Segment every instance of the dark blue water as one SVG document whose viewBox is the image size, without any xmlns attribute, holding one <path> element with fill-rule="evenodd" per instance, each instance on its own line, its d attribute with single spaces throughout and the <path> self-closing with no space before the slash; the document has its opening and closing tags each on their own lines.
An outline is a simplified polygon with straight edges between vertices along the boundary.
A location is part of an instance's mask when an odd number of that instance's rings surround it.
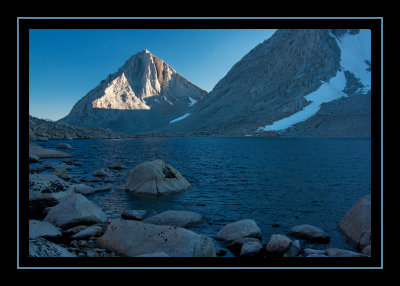
<svg viewBox="0 0 400 286">
<path fill-rule="evenodd" d="M 262 230 L 263 242 L 267 243 L 271 235 L 275 233 L 285 234 L 293 226 L 306 223 L 321 227 L 332 237 L 329 245 L 304 245 L 316 248 L 334 247 L 351 249 L 336 228 L 341 219 L 357 200 L 371 191 L 371 141 L 363 139 L 254 138 L 186 138 L 150 138 L 107 140 L 57 140 L 38 143 L 43 146 L 54 147 L 61 142 L 67 143 L 76 149 L 66 151 L 74 155 L 73 159 L 83 163 L 83 166 L 73 166 L 69 176 L 79 179 L 84 177 L 89 181 L 94 178 L 91 174 L 97 168 L 106 167 L 115 162 L 120 162 L 128 168 L 121 170 L 107 170 L 109 173 L 104 182 L 88 182 L 95 187 L 110 186 L 112 190 L 88 196 L 109 215 L 110 220 L 118 218 L 124 209 L 147 209 L 157 213 L 167 210 L 185 210 L 199 212 L 205 216 L 209 223 L 193 229 L 197 232 L 213 237 L 224 225 L 241 219 L 250 218 L 255 220 Z M 126 182 L 130 169 L 140 163 L 155 159 L 160 159 L 176 168 L 193 185 L 190 190 L 170 197 L 146 198 L 137 197 L 118 188 Z M 55 164 L 63 163 L 59 159 L 45 160 Z"/>
</svg>

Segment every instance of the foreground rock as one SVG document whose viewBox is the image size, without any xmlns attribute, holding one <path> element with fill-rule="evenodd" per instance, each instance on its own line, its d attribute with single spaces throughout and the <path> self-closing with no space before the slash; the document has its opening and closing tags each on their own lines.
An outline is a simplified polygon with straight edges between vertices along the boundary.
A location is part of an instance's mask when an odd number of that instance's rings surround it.
<svg viewBox="0 0 400 286">
<path fill-rule="evenodd" d="M 342 249 L 334 248 L 330 248 L 326 250 L 326 253 L 328 257 L 365 257 L 365 255 L 364 254 L 351 251 Z"/>
<path fill-rule="evenodd" d="M 29 238 L 30 240 L 34 240 L 42 237 L 43 238 L 50 240 L 56 240 L 62 237 L 62 233 L 59 228 L 56 227 L 50 223 L 42 221 L 34 220 L 29 220 Z"/>
<path fill-rule="evenodd" d="M 118 253 L 122 256 L 135 256 L 158 252 L 163 252 L 169 256 L 174 257 L 214 257 L 216 256 L 213 242 L 211 238 L 199 235 L 191 231 L 179 227 L 163 226 L 155 225 L 137 221 L 128 220 L 116 220 L 111 222 L 103 236 L 98 239 L 97 243 L 99 247 L 106 249 L 112 250 Z"/>
<path fill-rule="evenodd" d="M 57 204 L 62 199 L 74 193 L 71 187 L 68 183 L 56 176 L 52 174 L 29 174 L 29 204 L 30 216 L 36 218 L 42 217 L 42 213 L 45 208 L 53 206 Z"/>
<path fill-rule="evenodd" d="M 368 194 L 356 202 L 350 210 L 346 214 L 340 222 L 338 226 L 338 230 L 343 233 L 347 240 L 351 244 L 359 249 L 363 248 L 371 243 L 371 198 Z"/>
<path fill-rule="evenodd" d="M 283 254 L 288 251 L 290 247 L 292 243 L 292 242 L 287 236 L 279 234 L 272 234 L 266 248 L 267 253 L 274 256 L 283 256 Z"/>
<path fill-rule="evenodd" d="M 261 242 L 260 240 L 255 238 L 246 237 L 244 238 L 240 238 L 230 243 L 227 247 L 232 253 L 235 256 L 257 256 L 261 255 L 263 251 L 263 247 Z"/>
<path fill-rule="evenodd" d="M 148 223 L 159 225 L 165 225 L 183 227 L 187 227 L 199 224 L 205 221 L 204 216 L 198 213 L 189 211 L 181 211 L 169 210 L 143 220 L 141 221 Z"/>
<path fill-rule="evenodd" d="M 36 156 L 40 158 L 63 158 L 72 157 L 74 156 L 68 153 L 56 150 L 49 149 L 41 147 L 32 143 L 30 143 L 29 146 L 29 155 L 32 156 Z"/>
<path fill-rule="evenodd" d="M 105 222 L 107 221 L 107 216 L 100 208 L 80 194 L 73 194 L 60 201 L 60 203 L 50 209 L 44 220 L 64 229 L 71 227 L 75 225 L 91 225 L 96 223 Z"/>
<path fill-rule="evenodd" d="M 224 241 L 231 242 L 238 239 L 246 237 L 252 237 L 261 240 L 261 231 L 259 227 L 254 220 L 250 219 L 244 219 L 225 225 L 216 235 L 214 239 Z"/>
<path fill-rule="evenodd" d="M 66 248 L 62 247 L 43 238 L 39 238 L 39 239 L 29 241 L 29 256 L 32 257 L 76 257 L 76 254 L 72 252 L 69 252 Z"/>
<path fill-rule="evenodd" d="M 302 250 L 301 245 L 299 240 L 294 240 L 296 241 L 293 241 L 289 248 L 287 250 L 283 255 L 283 257 L 297 257 L 302 254 Z"/>
<path fill-rule="evenodd" d="M 162 252 L 154 252 L 156 253 L 146 254 L 138 255 L 135 257 L 169 257 L 166 253 Z"/>
<path fill-rule="evenodd" d="M 124 187 L 127 191 L 133 192 L 137 194 L 152 195 L 157 196 L 185 191 L 191 187 L 190 183 L 175 169 L 171 166 L 166 164 L 161 160 L 153 160 L 155 161 L 146 162 L 139 165 L 130 171 L 127 181 Z"/>
<path fill-rule="evenodd" d="M 329 243 L 330 239 L 330 238 L 325 232 L 325 231 L 317 227 L 311 225 L 305 224 L 301 225 L 299 225 L 292 228 L 288 233 L 288 235 L 306 240 L 317 243 Z"/>
<path fill-rule="evenodd" d="M 92 226 L 86 228 L 71 236 L 71 239 L 78 240 L 91 238 L 89 237 L 96 237 L 101 235 L 102 233 L 102 229 L 100 226 L 96 225 L 92 225 Z"/>
</svg>

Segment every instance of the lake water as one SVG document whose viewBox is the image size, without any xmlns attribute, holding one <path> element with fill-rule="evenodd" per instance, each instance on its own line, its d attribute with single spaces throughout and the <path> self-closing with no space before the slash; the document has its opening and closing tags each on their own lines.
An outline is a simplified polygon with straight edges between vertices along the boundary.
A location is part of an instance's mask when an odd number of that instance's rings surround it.
<svg viewBox="0 0 400 286">
<path fill-rule="evenodd" d="M 108 214 L 110 219 L 119 219 L 124 209 L 142 209 L 151 210 L 154 214 L 169 210 L 184 210 L 198 212 L 204 215 L 208 223 L 191 229 L 199 233 L 213 237 L 224 225 L 245 218 L 254 219 L 261 229 L 264 243 L 268 242 L 270 236 L 275 233 L 286 234 L 291 227 L 301 224 L 312 224 L 325 230 L 331 237 L 330 245 L 317 245 L 303 244 L 309 247 L 325 249 L 329 246 L 353 250 L 336 228 L 341 219 L 358 199 L 371 192 L 371 141 L 366 139 L 259 138 L 172 137 L 168 138 L 144 138 L 109 140 L 56 140 L 35 143 L 51 149 L 61 142 L 69 143 L 75 150 L 65 150 L 75 156 L 70 159 L 83 163 L 83 166 L 73 166 L 69 176 L 79 179 L 86 178 L 94 187 L 109 186 L 112 190 L 87 196 Z M 140 163 L 156 159 L 160 159 L 176 168 L 192 184 L 192 188 L 185 192 L 173 196 L 154 198 L 137 197 L 118 187 L 125 183 L 130 170 Z M 120 170 L 107 170 L 109 174 L 103 182 L 90 182 L 93 178 L 92 173 L 96 168 L 106 167 L 115 162 L 120 162 L 128 168 Z M 47 159 L 54 165 L 63 164 L 59 159 Z"/>
</svg>

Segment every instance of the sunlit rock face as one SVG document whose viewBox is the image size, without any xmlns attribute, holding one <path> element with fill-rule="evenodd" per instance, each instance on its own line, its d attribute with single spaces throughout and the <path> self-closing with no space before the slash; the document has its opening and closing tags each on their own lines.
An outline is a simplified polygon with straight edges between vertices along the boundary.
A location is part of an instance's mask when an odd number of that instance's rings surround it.
<svg viewBox="0 0 400 286">
<path fill-rule="evenodd" d="M 201 89 L 183 77 L 162 60 L 156 57 L 146 49 L 130 57 L 116 73 L 111 74 L 96 87 L 75 104 L 69 115 L 60 120 L 60 122 L 87 127 L 96 127 L 109 128 L 113 130 L 134 133 L 151 132 L 168 123 L 175 118 L 183 115 L 193 108 L 193 102 L 201 99 L 207 92 Z"/>
</svg>

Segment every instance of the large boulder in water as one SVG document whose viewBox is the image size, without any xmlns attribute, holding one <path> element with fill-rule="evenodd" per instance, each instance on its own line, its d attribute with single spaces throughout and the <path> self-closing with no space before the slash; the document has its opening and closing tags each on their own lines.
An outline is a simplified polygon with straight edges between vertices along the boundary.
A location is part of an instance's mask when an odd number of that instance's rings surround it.
<svg viewBox="0 0 400 286">
<path fill-rule="evenodd" d="M 50 209 L 46 216 L 44 220 L 64 229 L 77 225 L 90 225 L 107 221 L 107 214 L 102 211 L 99 207 L 82 195 L 74 193 L 60 201 L 60 203 Z"/>
<path fill-rule="evenodd" d="M 216 257 L 213 241 L 210 237 L 202 236 L 184 228 L 160 225 L 155 225 L 133 220 L 115 220 L 111 222 L 103 236 L 98 239 L 97 245 L 102 248 L 112 250 L 123 256 L 127 256 L 131 257 L 146 254 L 158 252 L 163 252 L 171 257 Z"/>
<path fill-rule="evenodd" d="M 191 184 L 174 168 L 170 165 L 165 164 L 163 161 L 158 159 L 153 161 L 145 162 L 137 166 L 130 171 L 127 181 L 124 187 L 127 191 L 134 192 L 135 194 L 154 195 L 158 196 L 166 194 L 182 192 L 190 188 Z"/>
<path fill-rule="evenodd" d="M 371 222 L 371 199 L 370 195 L 366 195 L 356 202 L 350 210 L 346 214 L 339 223 L 338 228 L 339 231 L 344 234 L 348 242 L 360 249 L 370 244 Z"/>
</svg>

